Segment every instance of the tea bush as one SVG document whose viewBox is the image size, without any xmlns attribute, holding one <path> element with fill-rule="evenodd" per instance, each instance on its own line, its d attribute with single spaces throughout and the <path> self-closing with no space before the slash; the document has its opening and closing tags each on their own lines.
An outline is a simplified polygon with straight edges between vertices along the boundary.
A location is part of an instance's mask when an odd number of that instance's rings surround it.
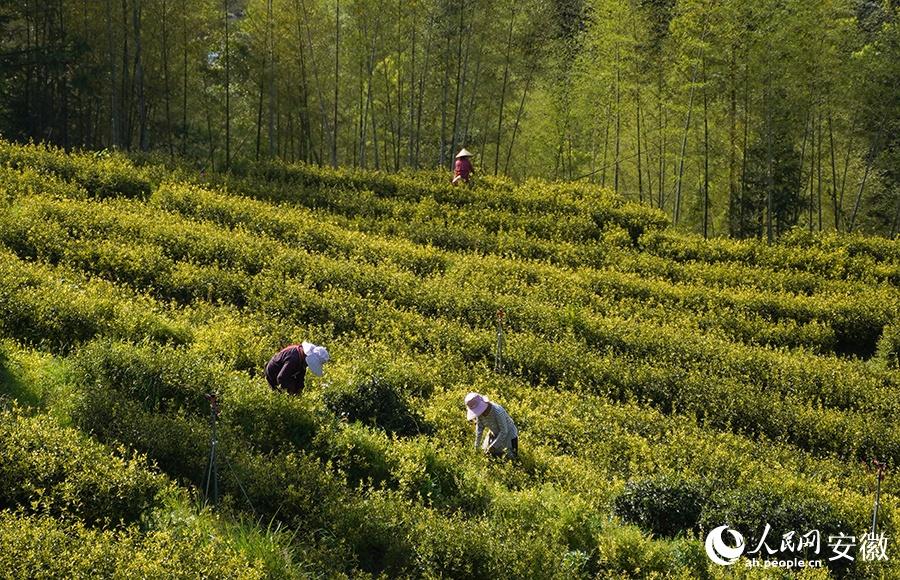
<svg viewBox="0 0 900 580">
<path fill-rule="evenodd" d="M 78 522 L 64 523 L 47 516 L 26 516 L 0 511 L 0 542 L 5 547 L 0 553 L 0 568 L 9 578 L 104 578 L 141 579 L 152 577 L 190 580 L 197 578 L 229 580 L 260 580 L 265 578 L 265 570 L 259 563 L 250 559 L 225 538 L 207 535 L 201 528 L 152 531 L 143 535 L 133 528 L 121 531 L 105 531 L 88 528 Z"/>
<path fill-rule="evenodd" d="M 653 478 L 627 482 L 623 491 L 615 500 L 615 512 L 625 520 L 652 532 L 657 536 L 673 537 L 677 535 L 699 531 L 699 523 L 707 492 L 700 483 L 673 476 L 662 476 Z"/>
<path fill-rule="evenodd" d="M 0 199 L 8 203 L 20 198 L 38 196 L 61 199 L 79 199 L 87 197 L 87 192 L 79 185 L 60 178 L 52 174 L 48 175 L 28 166 L 17 169 L 0 164 Z"/>
<path fill-rule="evenodd" d="M 247 304 L 249 289 L 246 276 L 256 274 L 269 263 L 278 264 L 277 270 L 268 275 L 300 277 L 317 289 L 340 286 L 365 295 L 379 295 L 428 314 L 454 315 L 483 320 L 503 302 L 486 296 L 489 303 L 473 307 L 461 302 L 465 295 L 447 291 L 465 274 L 469 285 L 474 271 L 479 279 L 518 282 L 520 267 L 482 260 L 477 263 L 458 262 L 443 276 L 431 279 L 417 292 L 418 281 L 402 272 L 380 266 L 376 269 L 330 259 L 322 260 L 238 233 L 240 244 L 229 251 L 217 231 L 176 220 L 161 229 L 157 224 L 167 216 L 152 216 L 119 224 L 116 209 L 72 205 L 53 207 L 40 201 L 23 206 L 22 212 L 10 216 L 6 243 L 24 255 L 61 259 L 116 280 L 128 282 L 183 302 L 200 299 L 221 300 L 241 306 Z M 563 279 L 554 270 L 532 268 L 521 284 L 507 283 L 496 291 L 526 294 L 545 302 L 549 296 L 597 309 L 622 309 L 623 301 L 648 298 L 670 306 L 667 317 L 680 310 L 688 317 L 703 316 L 703 325 L 725 330 L 731 338 L 740 338 L 750 343 L 807 346 L 813 349 L 866 354 L 873 352 L 876 335 L 896 311 L 890 296 L 861 303 L 856 296 L 836 295 L 825 300 L 788 296 L 764 298 L 757 293 L 712 291 L 644 281 L 636 277 L 617 274 L 589 277 L 587 282 L 570 275 Z M 105 241 L 103 245 L 71 239 L 57 228 L 36 242 L 30 232 L 49 226 L 46 217 L 61 221 L 67 231 L 91 231 L 97 219 L 102 219 L 100 229 L 106 237 L 120 230 L 129 243 Z M 133 235 L 150 236 L 150 245 L 133 246 Z M 627 306 L 643 318 L 649 312 L 643 304 Z M 730 318 L 706 315 L 707 313 L 735 312 Z M 208 264 L 172 262 L 187 257 Z M 180 232 L 192 228 L 193 241 L 185 239 Z M 497 276 L 488 277 L 486 267 L 500 270 Z M 219 269 L 223 262 L 244 271 Z M 592 294 L 603 293 L 603 303 Z M 41 219 L 28 217 L 37 210 Z M 536 285 L 527 279 L 544 280 Z M 801 333 L 790 332 L 799 325 Z M 132 207 L 129 216 L 139 211 Z M 534 324 L 526 319 L 522 325 Z"/>
<path fill-rule="evenodd" d="M 163 307 L 148 297 L 128 291 L 102 280 L 87 278 L 71 269 L 55 268 L 20 260 L 14 255 L 0 249 L 0 298 L 5 306 L 0 311 L 0 329 L 3 333 L 58 352 L 67 352 L 79 344 L 103 335 L 118 337 L 139 337 L 171 344 L 182 344 L 190 340 L 190 329 L 170 317 Z"/>
<path fill-rule="evenodd" d="M 290 442 L 301 449 L 310 442 L 315 432 L 315 422 L 310 412 L 298 401 L 275 396 L 267 387 L 261 388 L 258 382 L 248 382 L 239 375 L 231 374 L 218 362 L 182 348 L 161 348 L 150 344 L 138 345 L 101 340 L 84 346 L 74 358 L 74 373 L 77 382 L 85 392 L 96 394 L 107 393 L 110 400 L 133 401 L 149 412 L 183 411 L 189 415 L 204 417 L 210 412 L 206 394 L 217 393 L 225 410 L 221 418 L 261 450 L 268 451 Z M 93 416 L 102 405 L 101 401 L 90 402 L 85 411 Z M 99 428 L 91 422 L 84 427 Z"/>
<path fill-rule="evenodd" d="M 135 198 L 143 198 L 149 195 L 151 188 L 150 181 L 126 159 L 118 155 L 105 152 L 69 154 L 60 149 L 45 145 L 19 146 L 0 139 L 0 164 L 17 169 L 35 169 L 75 183 L 93 196 L 100 198 L 121 196 Z"/>
<path fill-rule="evenodd" d="M 883 333 L 878 342 L 877 349 L 878 359 L 888 368 L 896 370 L 900 370 L 900 325 L 893 324 L 885 327 Z"/>
<path fill-rule="evenodd" d="M 115 457 L 104 447 L 88 439 L 77 430 L 63 428 L 47 417 L 28 417 L 14 409 L 0 412 L 0 476 L 5 484 L 0 487 L 0 508 L 17 509 L 64 519 L 76 518 L 92 526 L 119 526 L 138 522 L 144 512 L 157 504 L 157 495 L 167 486 L 161 477 L 151 472 L 142 457 Z"/>
<path fill-rule="evenodd" d="M 342 387 L 331 388 L 324 393 L 324 405 L 339 418 L 349 421 L 359 421 L 365 424 L 378 427 L 390 433 L 405 436 L 428 433 L 430 429 L 421 414 L 417 412 L 406 396 L 394 385 L 377 376 L 370 376 L 358 380 L 353 384 Z"/>
</svg>

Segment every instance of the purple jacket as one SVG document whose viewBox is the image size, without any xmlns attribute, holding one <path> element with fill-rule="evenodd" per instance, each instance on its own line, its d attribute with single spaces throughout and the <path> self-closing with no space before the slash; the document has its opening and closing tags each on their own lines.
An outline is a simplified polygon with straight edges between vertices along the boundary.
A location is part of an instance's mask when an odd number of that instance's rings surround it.
<svg viewBox="0 0 900 580">
<path fill-rule="evenodd" d="M 473 172 L 473 167 L 471 161 L 465 157 L 456 159 L 454 173 L 456 174 L 454 175 L 459 177 L 465 181 L 469 180 L 470 176 Z"/>
<path fill-rule="evenodd" d="M 274 355 L 267 364 L 265 372 L 267 380 L 271 388 L 276 389 L 279 385 L 290 394 L 298 394 L 304 387 L 305 373 L 307 365 L 300 345 L 290 345 Z"/>
</svg>

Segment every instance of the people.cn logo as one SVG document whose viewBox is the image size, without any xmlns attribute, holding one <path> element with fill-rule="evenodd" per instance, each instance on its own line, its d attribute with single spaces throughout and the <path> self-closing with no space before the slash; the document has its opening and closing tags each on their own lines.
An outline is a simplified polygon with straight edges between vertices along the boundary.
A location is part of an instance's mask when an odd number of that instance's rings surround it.
<svg viewBox="0 0 900 580">
<path fill-rule="evenodd" d="M 712 530 L 708 535 L 706 539 L 705 546 L 707 554 L 713 562 L 720 565 L 727 566 L 734 564 L 743 553 L 746 547 L 744 537 L 736 530 L 729 529 L 727 525 L 723 525 Z M 724 540 L 723 535 L 726 530 L 730 533 L 735 543 L 734 547 L 727 545 Z"/>
</svg>

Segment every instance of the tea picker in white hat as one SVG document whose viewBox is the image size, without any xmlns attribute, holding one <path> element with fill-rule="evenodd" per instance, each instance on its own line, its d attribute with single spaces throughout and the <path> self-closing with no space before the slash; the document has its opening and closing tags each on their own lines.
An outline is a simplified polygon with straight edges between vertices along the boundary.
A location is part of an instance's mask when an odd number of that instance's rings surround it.
<svg viewBox="0 0 900 580">
<path fill-rule="evenodd" d="M 511 459 L 518 456 L 518 431 L 512 419 L 503 407 L 496 403 L 491 401 L 485 396 L 471 391 L 465 398 L 468 420 L 476 420 L 475 443 L 476 450 L 482 448 L 485 453 L 496 456 L 505 456 Z M 485 429 L 489 431 L 488 436 L 482 441 Z"/>
<path fill-rule="evenodd" d="M 331 359 L 326 348 L 305 341 L 300 344 L 290 345 L 272 356 L 265 368 L 266 379 L 272 389 L 282 388 L 290 394 L 297 395 L 304 388 L 305 372 L 307 368 L 315 375 L 321 377 L 324 371 L 323 364 Z"/>
<path fill-rule="evenodd" d="M 464 147 L 456 156 L 456 160 L 454 166 L 454 177 L 451 184 L 455 185 L 461 182 L 468 184 L 470 178 L 474 171 L 470 158 L 474 155 L 466 149 Z"/>
</svg>

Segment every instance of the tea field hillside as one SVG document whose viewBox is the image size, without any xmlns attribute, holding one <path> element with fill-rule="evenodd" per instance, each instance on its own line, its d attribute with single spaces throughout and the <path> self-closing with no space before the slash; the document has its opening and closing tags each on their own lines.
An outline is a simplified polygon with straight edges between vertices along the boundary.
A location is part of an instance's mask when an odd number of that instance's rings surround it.
<svg viewBox="0 0 900 580">
<path fill-rule="evenodd" d="M 900 484 L 890 469 L 900 464 L 900 241 L 858 236 L 813 235 L 798 229 L 775 243 L 700 238 L 673 231 L 664 215 L 589 184 L 482 179 L 472 188 L 452 188 L 438 172 L 387 174 L 274 163 L 242 166 L 222 175 L 102 153 L 76 154 L 0 141 L 0 543 L 0 575 L 8 577 L 227 578 L 385 577 L 468 578 L 900 578 Z M 475 451 L 462 400 L 469 390 L 484 393 L 507 408 L 519 428 L 520 458 L 513 462 L 489 459 Z M 310 376 L 300 397 L 270 390 L 260 371 L 273 352 L 303 339 L 327 346 L 332 358 L 322 379 Z M 745 555 L 728 567 L 711 561 L 704 540 L 723 524 L 746 539 Z M 876 459 L 888 463 L 877 526 L 885 558 L 861 550 L 872 524 Z M 218 396 L 217 506 L 209 505 L 210 392 Z M 749 567 L 755 557 L 825 561 L 823 568 Z M 821 542 L 786 551 L 792 540 L 814 530 Z M 853 549 L 830 560 L 842 536 Z"/>
</svg>

